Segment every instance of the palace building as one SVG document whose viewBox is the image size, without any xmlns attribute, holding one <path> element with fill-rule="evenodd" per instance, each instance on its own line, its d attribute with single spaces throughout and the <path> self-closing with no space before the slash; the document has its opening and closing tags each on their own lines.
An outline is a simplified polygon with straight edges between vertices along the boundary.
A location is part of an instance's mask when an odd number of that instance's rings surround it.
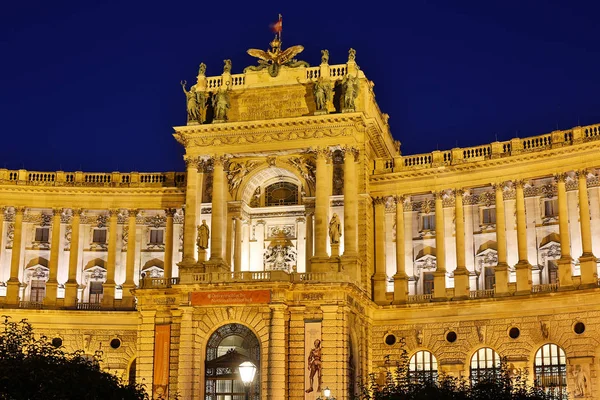
<svg viewBox="0 0 600 400">
<path fill-rule="evenodd" d="M 235 75 L 227 59 L 221 75 L 208 77 L 202 63 L 194 86 L 184 87 L 188 122 L 174 128 L 173 138 L 183 146 L 186 172 L 126 173 L 46 172 L 0 169 L 0 308 L 14 319 L 28 318 L 35 328 L 70 350 L 103 351 L 102 367 L 129 380 L 144 382 L 155 397 L 215 400 L 243 400 L 245 389 L 236 370 L 241 361 L 250 361 L 258 367 L 249 398 L 315 400 L 327 386 L 337 399 L 351 399 L 371 373 L 380 379 L 405 348 L 408 352 L 410 373 L 417 377 L 447 374 L 468 379 L 494 369 L 504 357 L 511 371 L 529 371 L 528 379 L 546 387 L 556 384 L 573 398 L 600 399 L 600 291 L 597 273 L 600 243 L 600 125 L 584 126 L 535 136 L 423 154 L 403 155 L 375 98 L 374 84 L 357 65 L 356 52 L 351 49 L 345 64 L 329 64 L 329 53 L 324 49 L 320 66 L 311 66 L 295 58 L 303 49 L 300 45 L 284 49 L 277 35 L 268 51 L 248 50 L 260 62 Z"/>
</svg>

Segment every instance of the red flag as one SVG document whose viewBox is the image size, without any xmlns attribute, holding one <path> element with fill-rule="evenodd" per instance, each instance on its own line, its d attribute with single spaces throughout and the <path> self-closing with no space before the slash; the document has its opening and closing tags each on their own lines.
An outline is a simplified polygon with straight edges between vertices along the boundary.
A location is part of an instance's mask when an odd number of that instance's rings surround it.
<svg viewBox="0 0 600 400">
<path fill-rule="evenodd" d="M 282 30 L 282 17 L 280 14 L 279 17 L 278 21 L 270 25 L 271 30 L 275 33 L 280 33 Z"/>
</svg>

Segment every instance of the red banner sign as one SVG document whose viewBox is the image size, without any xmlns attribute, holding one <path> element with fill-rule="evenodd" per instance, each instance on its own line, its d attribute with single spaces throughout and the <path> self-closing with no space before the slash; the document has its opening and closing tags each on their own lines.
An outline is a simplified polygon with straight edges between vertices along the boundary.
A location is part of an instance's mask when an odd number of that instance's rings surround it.
<svg viewBox="0 0 600 400">
<path fill-rule="evenodd" d="M 209 292 L 195 292 L 191 293 L 191 305 L 228 305 L 247 304 L 270 303 L 270 290 L 249 290 L 247 291 L 231 291 Z"/>
</svg>

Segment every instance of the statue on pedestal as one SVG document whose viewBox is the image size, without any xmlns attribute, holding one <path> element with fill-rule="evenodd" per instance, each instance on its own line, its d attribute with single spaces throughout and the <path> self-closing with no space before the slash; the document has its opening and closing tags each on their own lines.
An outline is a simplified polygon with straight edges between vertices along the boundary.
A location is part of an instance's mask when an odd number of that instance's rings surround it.
<svg viewBox="0 0 600 400">
<path fill-rule="evenodd" d="M 320 77 L 315 83 L 313 91 L 315 98 L 316 109 L 319 113 L 319 111 L 327 112 L 327 105 L 331 100 L 333 91 L 331 83 L 327 79 Z"/>
<path fill-rule="evenodd" d="M 357 98 L 359 89 L 358 78 L 350 75 L 345 75 L 341 83 L 342 87 L 341 106 L 342 110 L 354 111 L 355 107 L 355 99 Z"/>
<path fill-rule="evenodd" d="M 223 73 L 231 73 L 232 65 L 231 61 L 230 59 L 226 59 L 225 61 L 224 59 L 224 64 Z"/>
<path fill-rule="evenodd" d="M 321 64 L 328 64 L 329 60 L 329 51 L 326 49 L 322 50 L 321 51 Z"/>
<path fill-rule="evenodd" d="M 207 224 L 206 225 L 206 220 L 202 220 L 202 224 L 198 227 L 198 233 L 197 244 L 199 248 L 205 250 L 208 248 L 209 244 L 209 235 L 210 237 L 209 228 Z"/>
<path fill-rule="evenodd" d="M 203 116 L 203 112 L 205 108 L 206 102 L 206 95 L 202 92 L 198 92 L 195 85 L 191 87 L 189 91 L 186 88 L 187 81 L 180 81 L 183 91 L 186 96 L 187 106 L 187 122 L 196 122 L 201 123 L 204 121 Z"/>
<path fill-rule="evenodd" d="M 229 97 L 227 89 L 221 88 L 216 92 L 215 92 L 213 96 L 212 103 L 214 110 L 214 117 L 213 121 L 224 121 L 227 119 L 227 115 L 230 104 Z"/>
<path fill-rule="evenodd" d="M 332 245 L 337 244 L 339 244 L 341 236 L 342 236 L 341 231 L 341 224 L 338 216 L 335 212 L 330 220 L 329 227 L 329 231 L 330 241 Z"/>
</svg>

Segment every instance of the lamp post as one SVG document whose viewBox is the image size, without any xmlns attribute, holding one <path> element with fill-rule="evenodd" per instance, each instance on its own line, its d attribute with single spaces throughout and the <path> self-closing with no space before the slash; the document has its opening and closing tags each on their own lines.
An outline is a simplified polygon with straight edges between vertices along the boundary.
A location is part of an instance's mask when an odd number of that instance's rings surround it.
<svg viewBox="0 0 600 400">
<path fill-rule="evenodd" d="M 256 366 L 252 362 L 246 361 L 238 366 L 240 376 L 245 387 L 245 400 L 249 400 L 249 390 L 252 383 L 254 379 L 256 372 Z"/>
<path fill-rule="evenodd" d="M 327 387 L 323 390 L 323 394 L 324 398 L 320 396 L 315 400 L 336 400 L 336 398 L 332 396 L 331 395 L 331 390 Z"/>
</svg>

